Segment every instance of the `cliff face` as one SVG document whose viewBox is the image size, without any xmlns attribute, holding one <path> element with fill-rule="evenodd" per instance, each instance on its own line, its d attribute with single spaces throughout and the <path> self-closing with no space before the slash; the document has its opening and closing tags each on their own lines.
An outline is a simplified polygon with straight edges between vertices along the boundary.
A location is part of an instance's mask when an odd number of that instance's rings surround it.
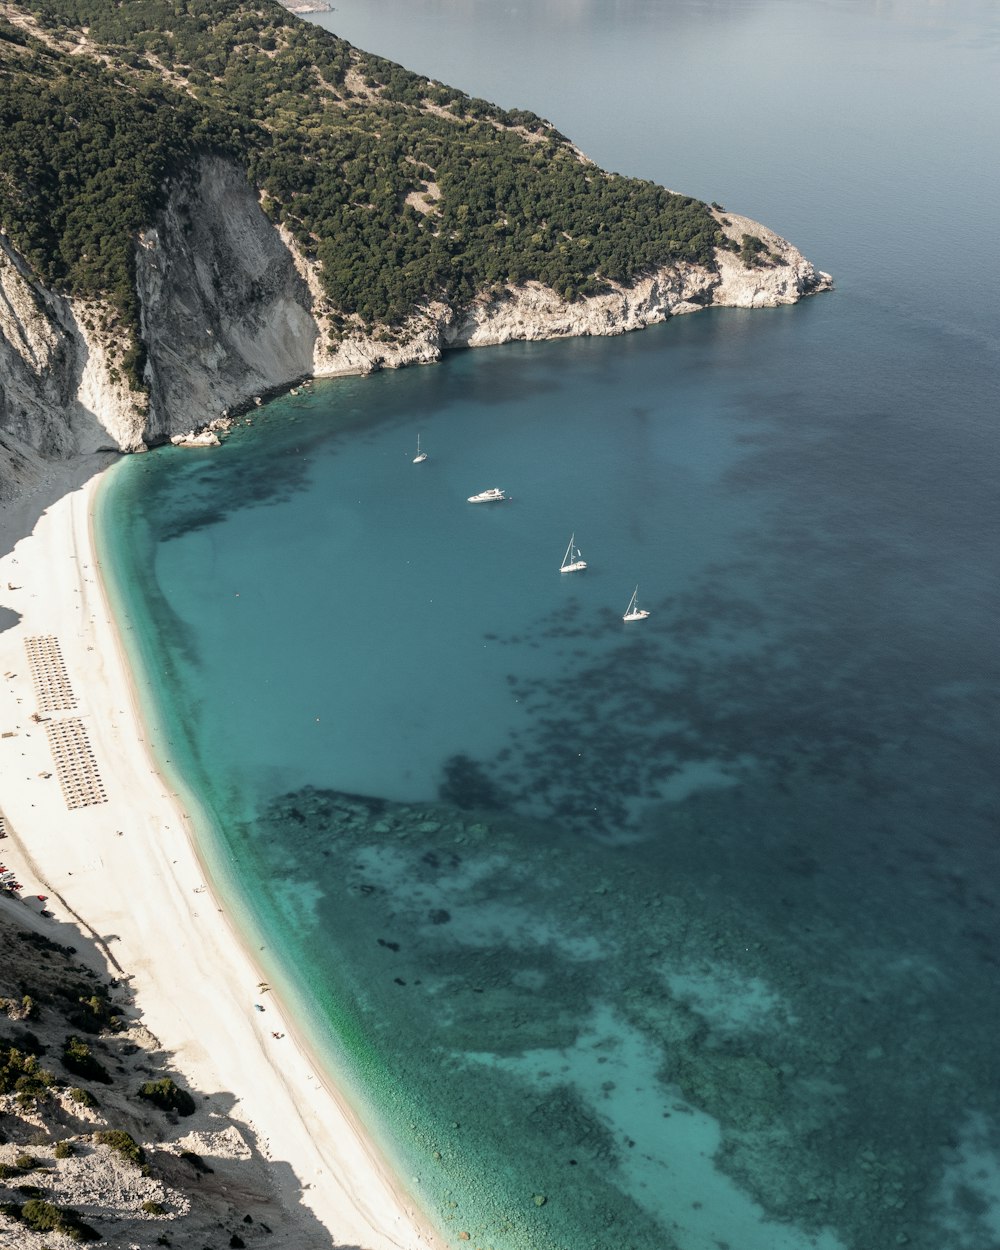
<svg viewBox="0 0 1000 1250">
<path fill-rule="evenodd" d="M 206 159 L 174 187 L 161 221 L 141 236 L 137 252 L 137 278 L 143 336 L 149 353 L 146 375 L 150 399 L 146 441 L 152 443 L 205 424 L 262 391 L 285 385 L 312 372 L 317 329 L 309 287 L 296 269 L 291 252 L 261 208 L 242 171 L 220 159 Z"/>
<path fill-rule="evenodd" d="M 289 236 L 270 222 L 241 169 L 218 158 L 205 158 L 173 185 L 164 214 L 137 241 L 136 280 L 148 358 L 145 375 L 148 393 L 130 390 L 120 367 L 121 337 L 107 308 L 54 295 L 39 284 L 5 241 L 0 237 L 0 492 L 14 493 L 37 461 L 108 449 L 135 451 L 209 422 L 264 391 L 283 388 L 308 375 L 327 376 L 437 361 L 444 349 L 577 335 L 616 335 L 707 306 L 760 307 L 788 303 L 832 285 L 795 248 L 759 224 L 722 212 L 715 214 L 726 233 L 739 242 L 746 233 L 760 239 L 763 263 L 748 267 L 734 252 L 717 251 L 718 272 L 683 264 L 662 268 L 634 284 L 569 304 L 537 282 L 491 294 L 458 311 L 439 301 L 416 312 L 401 334 L 386 337 L 361 331 L 333 336 L 316 266 L 300 255 Z"/>
<path fill-rule="evenodd" d="M 45 459 L 60 459 L 104 449 L 131 451 L 142 448 L 146 397 L 130 392 L 117 367 L 117 354 L 113 331 L 101 329 L 106 312 L 94 304 L 74 303 L 48 292 L 31 275 L 4 237 L 0 237 L 0 500 L 8 497 L 37 477 Z"/>
</svg>

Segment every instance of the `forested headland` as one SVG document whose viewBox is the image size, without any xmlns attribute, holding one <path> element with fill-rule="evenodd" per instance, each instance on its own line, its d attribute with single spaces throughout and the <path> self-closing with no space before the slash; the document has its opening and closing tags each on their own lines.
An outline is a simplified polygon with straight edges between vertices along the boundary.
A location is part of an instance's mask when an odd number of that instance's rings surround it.
<svg viewBox="0 0 1000 1250">
<path fill-rule="evenodd" d="M 168 183 L 202 153 L 226 155 L 244 167 L 269 216 L 289 229 L 304 255 L 319 262 L 321 282 L 341 324 L 398 325 L 423 301 L 439 297 L 458 307 L 478 293 L 535 279 L 571 301 L 665 264 L 686 261 L 712 267 L 715 247 L 735 245 L 723 235 L 705 204 L 650 183 L 600 171 L 549 123 L 529 112 L 504 110 L 407 71 L 290 14 L 273 0 L 16 0 L 0 15 L 0 222 L 13 244 L 49 287 L 78 295 L 108 297 L 137 335 L 134 241 L 165 203 Z M 137 341 L 132 363 L 139 374 L 142 348 Z"/>
</svg>

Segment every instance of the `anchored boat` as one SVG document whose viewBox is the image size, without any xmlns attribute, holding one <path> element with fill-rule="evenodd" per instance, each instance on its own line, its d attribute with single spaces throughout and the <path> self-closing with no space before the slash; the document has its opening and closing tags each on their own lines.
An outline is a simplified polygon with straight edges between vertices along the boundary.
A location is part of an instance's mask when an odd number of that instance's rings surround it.
<svg viewBox="0 0 1000 1250">
<path fill-rule="evenodd" d="M 630 600 L 627 610 L 622 619 L 626 622 L 637 621 L 647 618 L 651 613 L 647 610 L 639 608 L 637 603 L 638 585 L 637 585 Z"/>
<path fill-rule="evenodd" d="M 560 573 L 569 573 L 586 569 L 587 563 L 583 560 L 581 551 L 575 544 L 575 532 L 571 537 L 560 567 Z"/>
</svg>

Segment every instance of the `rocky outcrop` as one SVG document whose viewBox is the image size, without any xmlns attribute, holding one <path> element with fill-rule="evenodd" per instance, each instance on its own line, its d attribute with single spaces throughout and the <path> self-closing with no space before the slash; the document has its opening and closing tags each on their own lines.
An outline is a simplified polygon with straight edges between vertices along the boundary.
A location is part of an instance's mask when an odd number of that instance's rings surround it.
<svg viewBox="0 0 1000 1250">
<path fill-rule="evenodd" d="M 446 349 L 494 345 L 515 340 L 539 340 L 575 336 L 605 336 L 621 334 L 710 306 L 751 308 L 794 303 L 805 295 L 832 288 L 831 276 L 817 270 L 794 246 L 765 227 L 746 218 L 713 210 L 724 232 L 739 245 L 745 233 L 761 239 L 762 247 L 758 263 L 748 267 L 734 251 L 716 249 L 717 273 L 689 263 L 664 266 L 629 286 L 610 284 L 604 293 L 569 303 L 543 285 L 533 282 L 484 295 L 459 311 L 436 301 L 411 318 L 401 334 L 389 341 L 361 333 L 349 334 L 338 340 L 330 331 L 328 310 L 316 267 L 299 256 L 290 237 L 284 239 L 309 290 L 320 333 L 316 337 L 312 372 L 317 376 L 369 372 L 379 368 L 434 362 Z"/>
<path fill-rule="evenodd" d="M 742 244 L 744 236 L 759 240 L 761 245 L 758 260 L 754 265 L 745 265 L 737 253 L 717 248 L 718 281 L 713 290 L 713 305 L 728 307 L 751 308 L 771 307 L 797 302 L 803 296 L 833 288 L 830 275 L 817 270 L 797 249 L 765 226 L 742 216 L 715 210 L 715 215 L 725 234 L 737 244 Z"/>
<path fill-rule="evenodd" d="M 445 349 L 570 336 L 619 334 L 708 306 L 760 307 L 789 303 L 832 284 L 791 245 L 758 223 L 713 209 L 723 229 L 740 248 L 747 234 L 761 241 L 751 265 L 736 252 L 718 249 L 716 270 L 682 263 L 663 267 L 629 286 L 616 285 L 595 296 L 570 303 L 536 282 L 492 292 L 459 309 L 435 301 L 416 311 L 402 330 L 369 332 L 359 325 L 345 333 L 322 289 L 318 265 L 302 256 L 291 237 L 270 221 L 241 168 L 219 158 L 203 158 L 171 186 L 165 211 L 137 240 L 136 275 L 143 338 L 148 352 L 144 391 L 130 389 L 120 359 L 127 340 L 109 308 L 54 295 L 39 283 L 0 236 L 0 480 L 15 484 L 31 470 L 33 458 L 62 458 L 106 448 L 132 452 L 206 425 L 264 392 L 285 388 L 307 375 L 328 376 L 437 361 Z"/>
</svg>

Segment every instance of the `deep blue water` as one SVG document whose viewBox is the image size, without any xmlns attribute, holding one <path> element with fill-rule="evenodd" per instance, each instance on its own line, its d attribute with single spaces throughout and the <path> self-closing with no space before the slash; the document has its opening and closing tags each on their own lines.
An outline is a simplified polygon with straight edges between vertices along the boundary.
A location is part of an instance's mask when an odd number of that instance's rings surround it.
<svg viewBox="0 0 1000 1250">
<path fill-rule="evenodd" d="M 779 228 L 837 280 L 837 290 L 789 309 L 703 312 L 626 338 L 523 345 L 451 355 L 441 366 L 326 383 L 268 406 L 214 454 L 166 449 L 119 465 L 101 517 L 104 549 L 160 721 L 159 750 L 206 805 L 205 850 L 230 904 L 267 947 L 261 958 L 436 1220 L 481 1248 L 822 1250 L 988 1250 L 1000 1246 L 998 718 L 998 262 L 991 231 L 1000 25 L 987 4 L 539 3 L 521 8 L 456 1 L 351 0 L 321 20 L 350 39 L 501 104 L 535 107 L 603 164 L 718 201 Z M 557 572 L 572 530 L 590 567 L 578 577 Z M 509 505 L 470 508 L 464 497 L 491 484 L 511 492 Z M 620 620 L 635 582 L 651 617 L 630 627 Z M 411 464 L 418 431 L 429 461 Z"/>
</svg>

